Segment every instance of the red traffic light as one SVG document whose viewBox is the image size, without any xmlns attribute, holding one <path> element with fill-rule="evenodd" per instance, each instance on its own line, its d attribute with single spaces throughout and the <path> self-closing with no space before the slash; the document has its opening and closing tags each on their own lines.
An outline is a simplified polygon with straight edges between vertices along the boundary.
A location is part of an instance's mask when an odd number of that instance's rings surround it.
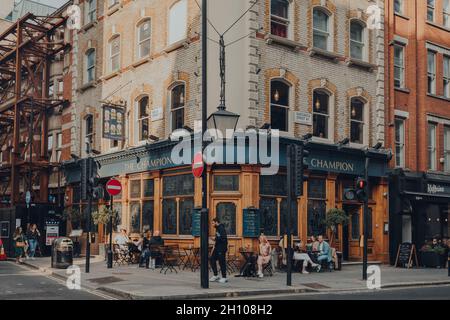
<svg viewBox="0 0 450 320">
<path fill-rule="evenodd" d="M 366 180 L 362 178 L 358 178 L 357 183 L 356 185 L 357 189 L 362 189 L 362 190 L 366 188 L 367 184 L 367 181 Z"/>
</svg>

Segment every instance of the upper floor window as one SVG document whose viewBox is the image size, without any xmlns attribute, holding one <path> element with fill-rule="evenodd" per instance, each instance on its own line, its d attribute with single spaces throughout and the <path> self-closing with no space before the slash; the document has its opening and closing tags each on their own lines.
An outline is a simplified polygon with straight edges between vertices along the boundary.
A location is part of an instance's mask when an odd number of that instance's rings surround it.
<svg viewBox="0 0 450 320">
<path fill-rule="evenodd" d="M 171 7 L 169 13 L 169 22 L 168 43 L 169 45 L 173 44 L 186 38 L 187 32 L 187 0 L 180 0 Z"/>
<path fill-rule="evenodd" d="M 403 5 L 404 7 L 404 1 L 402 0 L 394 0 L 394 12 L 397 14 L 403 14 L 403 9 L 404 11 Z"/>
<path fill-rule="evenodd" d="M 140 59 L 150 55 L 151 39 L 151 21 L 150 19 L 146 19 L 139 24 L 137 28 L 138 32 L 138 58 Z"/>
<path fill-rule="evenodd" d="M 428 71 L 428 93 L 433 94 L 437 93 L 436 92 L 436 53 L 432 51 L 428 51 L 427 57 Z"/>
<path fill-rule="evenodd" d="M 110 40 L 109 45 L 109 71 L 112 72 L 118 71 L 120 67 L 120 36 L 116 36 Z"/>
<path fill-rule="evenodd" d="M 271 128 L 286 132 L 289 131 L 289 111 L 290 89 L 289 85 L 282 81 L 278 80 L 272 80 L 271 83 L 271 121 Z"/>
<path fill-rule="evenodd" d="M 364 51 L 365 53 L 365 41 L 364 37 L 365 37 L 364 33 L 365 29 L 364 25 L 359 21 L 353 20 L 350 25 L 350 52 L 351 58 L 362 60 L 364 60 L 365 56 Z"/>
<path fill-rule="evenodd" d="M 319 8 L 315 8 L 313 11 L 313 46 L 317 48 L 325 50 L 329 50 L 329 45 L 328 45 L 330 34 L 329 15 Z"/>
<path fill-rule="evenodd" d="M 450 0 L 444 0 L 443 7 L 443 23 L 445 27 L 450 28 Z"/>
<path fill-rule="evenodd" d="M 56 162 L 60 162 L 61 161 L 62 149 L 62 133 L 57 133 L 56 146 Z"/>
<path fill-rule="evenodd" d="M 428 126 L 428 168 L 431 170 L 436 170 L 437 155 L 436 142 L 436 134 L 437 128 L 436 124 L 432 123 L 429 123 Z"/>
<path fill-rule="evenodd" d="M 137 118 L 138 116 L 137 122 L 138 120 L 138 142 L 146 141 L 148 139 L 149 135 L 149 114 L 148 110 L 149 106 L 149 97 L 145 96 L 138 101 L 138 111 Z"/>
<path fill-rule="evenodd" d="M 450 98 L 450 56 L 444 56 L 443 63 L 444 64 L 443 69 L 443 79 L 444 95 L 445 97 Z"/>
<path fill-rule="evenodd" d="M 361 99 L 357 98 L 352 98 L 351 101 L 351 112 L 350 110 L 351 115 L 350 120 L 351 118 L 351 130 L 350 139 L 352 143 L 363 144 L 364 142 L 364 108 L 365 104 Z"/>
<path fill-rule="evenodd" d="M 435 9 L 435 0 L 427 0 L 427 19 L 428 21 L 432 22 L 434 21 Z"/>
<path fill-rule="evenodd" d="M 398 118 L 396 118 L 395 121 L 395 165 L 398 167 L 404 167 L 405 165 L 405 134 L 404 119 Z"/>
<path fill-rule="evenodd" d="M 86 15 L 85 16 L 85 24 L 88 24 L 93 22 L 96 20 L 97 10 L 97 0 L 88 0 L 85 4 L 85 11 Z"/>
<path fill-rule="evenodd" d="M 90 144 L 92 148 L 94 130 L 94 119 L 93 115 L 87 115 L 85 119 L 85 142 Z"/>
<path fill-rule="evenodd" d="M 444 129 L 444 169 L 446 172 L 450 172 L 450 127 L 446 126 Z"/>
<path fill-rule="evenodd" d="M 183 128 L 184 124 L 184 119 L 185 97 L 185 84 L 179 84 L 172 88 L 171 91 L 170 109 L 171 113 L 171 125 L 172 131 Z"/>
<path fill-rule="evenodd" d="M 281 37 L 285 38 L 289 38 L 289 29 L 290 21 L 289 12 L 290 0 L 271 0 L 271 34 Z"/>
<path fill-rule="evenodd" d="M 89 83 L 95 80 L 95 70 L 96 58 L 95 49 L 91 49 L 86 52 L 85 63 L 86 68 L 85 71 L 85 83 Z"/>
<path fill-rule="evenodd" d="M 394 86 L 397 88 L 404 88 L 405 86 L 405 70 L 404 51 L 404 47 L 400 45 L 394 45 Z"/>
<path fill-rule="evenodd" d="M 313 135 L 316 137 L 327 139 L 329 138 L 329 132 L 330 110 L 329 102 L 331 97 L 325 92 L 319 90 L 315 90 L 313 94 Z"/>
</svg>

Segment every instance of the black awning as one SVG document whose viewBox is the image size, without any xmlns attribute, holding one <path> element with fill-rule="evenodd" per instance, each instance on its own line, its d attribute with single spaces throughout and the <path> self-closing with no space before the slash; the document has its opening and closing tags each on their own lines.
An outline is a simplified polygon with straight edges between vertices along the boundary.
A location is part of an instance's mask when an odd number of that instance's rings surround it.
<svg viewBox="0 0 450 320">
<path fill-rule="evenodd" d="M 450 194 L 448 195 L 434 194 L 415 192 L 406 191 L 402 193 L 407 196 L 413 200 L 418 201 L 424 200 L 429 201 L 448 202 L 450 202 Z"/>
</svg>

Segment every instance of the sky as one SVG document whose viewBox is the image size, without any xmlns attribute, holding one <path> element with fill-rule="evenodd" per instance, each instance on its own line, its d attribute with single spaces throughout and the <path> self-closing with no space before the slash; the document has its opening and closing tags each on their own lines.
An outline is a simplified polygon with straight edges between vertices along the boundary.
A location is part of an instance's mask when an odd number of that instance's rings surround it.
<svg viewBox="0 0 450 320">
<path fill-rule="evenodd" d="M 69 1 L 67 0 L 34 0 L 32 1 L 37 2 L 45 4 L 56 8 L 61 6 L 67 2 Z M 21 0 L 16 0 L 16 2 L 20 1 Z"/>
</svg>

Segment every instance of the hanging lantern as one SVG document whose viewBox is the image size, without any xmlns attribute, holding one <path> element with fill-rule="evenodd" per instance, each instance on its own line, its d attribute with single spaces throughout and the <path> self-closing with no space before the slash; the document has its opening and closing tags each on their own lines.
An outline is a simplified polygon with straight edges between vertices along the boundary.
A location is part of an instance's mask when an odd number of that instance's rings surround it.
<svg viewBox="0 0 450 320">
<path fill-rule="evenodd" d="M 279 101 L 280 97 L 279 91 L 277 89 L 274 94 L 274 99 L 277 103 Z"/>
</svg>

